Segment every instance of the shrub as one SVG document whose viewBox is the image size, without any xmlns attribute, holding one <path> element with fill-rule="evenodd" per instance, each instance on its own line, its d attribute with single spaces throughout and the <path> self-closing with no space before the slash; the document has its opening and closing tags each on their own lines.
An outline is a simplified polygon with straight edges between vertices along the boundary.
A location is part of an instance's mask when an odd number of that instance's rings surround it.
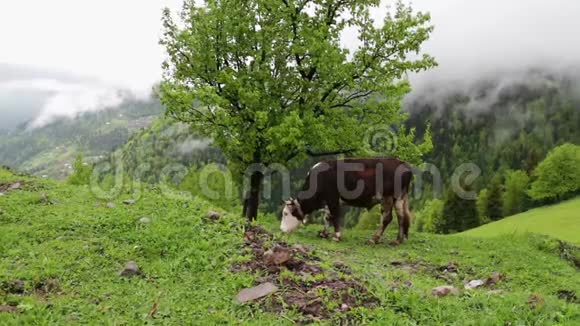
<svg viewBox="0 0 580 326">
<path fill-rule="evenodd" d="M 529 177 L 525 171 L 517 170 L 508 170 L 505 175 L 504 192 L 502 197 L 503 205 L 503 212 L 504 216 L 514 215 L 527 209 L 528 203 L 528 197 L 526 193 L 529 183 Z"/>
<path fill-rule="evenodd" d="M 488 209 L 488 200 L 489 196 L 488 191 L 487 189 L 482 189 L 479 193 L 477 198 L 476 205 L 479 221 L 481 225 L 488 223 L 490 220 L 488 216 L 487 207 Z"/>
<path fill-rule="evenodd" d="M 68 183 L 74 185 L 89 185 L 91 176 L 93 170 L 92 166 L 84 162 L 84 158 L 82 154 L 79 154 L 76 158 L 73 164 L 73 172 L 68 179 Z"/>
<path fill-rule="evenodd" d="M 381 220 L 381 210 L 379 204 L 372 209 L 364 211 L 360 216 L 359 220 L 356 226 L 357 229 L 366 230 L 373 230 L 377 229 Z M 395 214 L 394 209 L 392 214 Z M 396 216 L 393 217 L 396 218 Z"/>
<path fill-rule="evenodd" d="M 580 146 L 571 144 L 565 144 L 551 150 L 545 159 L 538 165 L 533 174 L 535 178 L 528 193 L 533 200 L 540 201 L 558 201 L 569 197 L 577 193 L 580 189 Z"/>
<path fill-rule="evenodd" d="M 420 232 L 437 233 L 443 223 L 442 218 L 443 220 L 443 201 L 439 199 L 434 199 L 425 203 L 423 209 L 415 213 L 415 220 L 413 224 L 416 230 Z"/>
</svg>

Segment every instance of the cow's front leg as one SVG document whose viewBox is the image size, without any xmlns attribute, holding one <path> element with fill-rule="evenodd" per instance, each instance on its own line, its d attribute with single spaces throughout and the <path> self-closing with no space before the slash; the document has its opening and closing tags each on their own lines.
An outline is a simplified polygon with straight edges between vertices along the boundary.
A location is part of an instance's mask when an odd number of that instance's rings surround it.
<svg viewBox="0 0 580 326">
<path fill-rule="evenodd" d="M 329 207 L 330 213 L 330 223 L 333 225 L 335 233 L 334 237 L 332 239 L 333 241 L 337 241 L 337 242 L 341 240 L 341 235 L 340 222 L 341 212 L 340 207 L 337 205 L 333 207 Z"/>
<path fill-rule="evenodd" d="M 324 209 L 325 213 L 324 221 L 325 225 L 324 224 L 324 229 L 319 232 L 319 237 L 324 238 L 326 239 L 330 237 L 330 232 L 329 234 L 328 229 L 330 225 L 331 216 L 330 211 L 328 208 L 328 206 L 327 205 Z"/>
</svg>

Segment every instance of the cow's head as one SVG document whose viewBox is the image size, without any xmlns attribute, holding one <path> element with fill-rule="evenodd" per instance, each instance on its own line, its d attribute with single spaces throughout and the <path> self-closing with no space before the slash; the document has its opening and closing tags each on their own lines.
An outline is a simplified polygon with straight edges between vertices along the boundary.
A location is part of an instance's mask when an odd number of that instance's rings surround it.
<svg viewBox="0 0 580 326">
<path fill-rule="evenodd" d="M 285 233 L 289 233 L 295 231 L 299 226 L 305 222 L 305 217 L 303 213 L 299 202 L 295 199 L 292 199 L 285 201 L 284 206 L 282 213 L 282 218 L 280 227 L 281 231 Z"/>
</svg>

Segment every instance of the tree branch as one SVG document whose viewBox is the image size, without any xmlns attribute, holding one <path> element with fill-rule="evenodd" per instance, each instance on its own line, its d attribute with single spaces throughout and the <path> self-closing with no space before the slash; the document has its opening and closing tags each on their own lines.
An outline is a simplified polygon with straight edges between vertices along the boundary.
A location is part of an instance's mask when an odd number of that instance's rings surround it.
<svg viewBox="0 0 580 326">
<path fill-rule="evenodd" d="M 315 157 L 331 155 L 346 154 L 351 154 L 357 150 L 355 149 L 339 150 L 335 151 L 323 152 L 315 152 L 310 149 L 307 149 L 306 152 L 309 156 Z"/>
</svg>

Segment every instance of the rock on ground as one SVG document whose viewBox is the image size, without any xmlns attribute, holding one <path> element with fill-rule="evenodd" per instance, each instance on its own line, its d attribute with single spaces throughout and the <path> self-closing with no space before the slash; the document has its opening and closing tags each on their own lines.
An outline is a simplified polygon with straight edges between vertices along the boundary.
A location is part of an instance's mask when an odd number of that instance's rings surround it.
<svg viewBox="0 0 580 326">
<path fill-rule="evenodd" d="M 472 289 L 477 288 L 486 284 L 486 282 L 482 280 L 472 280 L 465 285 L 465 289 Z"/>
<path fill-rule="evenodd" d="M 144 224 L 149 224 L 151 223 L 151 219 L 147 217 L 143 217 L 139 219 L 139 223 Z"/>
<path fill-rule="evenodd" d="M 439 286 L 432 289 L 431 293 L 432 295 L 440 297 L 449 295 L 449 294 L 453 295 L 457 295 L 459 294 L 459 290 L 452 286 L 446 285 L 444 286 Z"/>
<path fill-rule="evenodd" d="M 279 266 L 284 264 L 289 261 L 292 257 L 292 253 L 290 249 L 278 246 L 273 249 L 274 250 L 270 249 L 264 253 L 264 260 L 268 266 Z"/>
<path fill-rule="evenodd" d="M 277 291 L 278 289 L 274 284 L 270 282 L 266 282 L 254 287 L 245 289 L 239 292 L 236 299 L 239 303 L 243 303 L 253 301 L 261 298 L 273 293 Z"/>
<path fill-rule="evenodd" d="M 211 220 L 219 220 L 222 216 L 222 214 L 218 212 L 214 211 L 208 211 L 206 217 Z"/>
<path fill-rule="evenodd" d="M 141 272 L 137 265 L 134 261 L 131 261 L 127 263 L 124 268 L 119 274 L 121 276 L 129 277 L 132 276 L 140 275 L 142 273 Z"/>
</svg>

